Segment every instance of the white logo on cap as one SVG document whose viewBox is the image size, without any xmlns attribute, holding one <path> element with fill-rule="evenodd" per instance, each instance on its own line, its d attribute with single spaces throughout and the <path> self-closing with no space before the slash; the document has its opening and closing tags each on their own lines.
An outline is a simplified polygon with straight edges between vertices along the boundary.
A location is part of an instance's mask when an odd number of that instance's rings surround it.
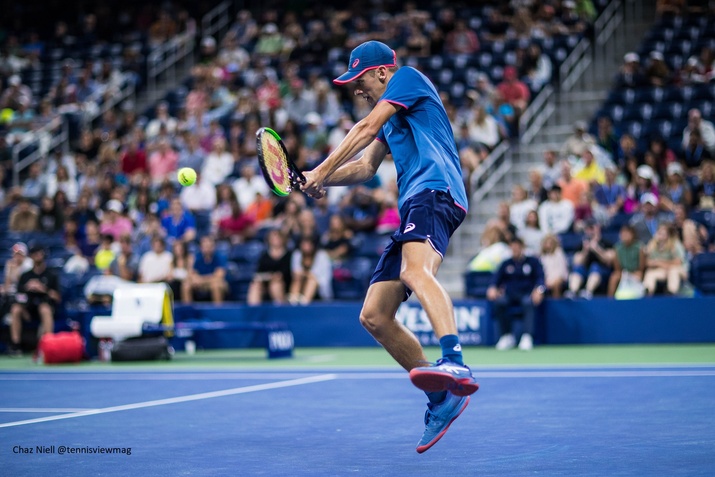
<svg viewBox="0 0 715 477">
<path fill-rule="evenodd" d="M 356 60 L 352 63 L 352 68 L 356 68 L 358 65 L 360 61 L 359 57 L 358 59 L 354 59 Z"/>
</svg>

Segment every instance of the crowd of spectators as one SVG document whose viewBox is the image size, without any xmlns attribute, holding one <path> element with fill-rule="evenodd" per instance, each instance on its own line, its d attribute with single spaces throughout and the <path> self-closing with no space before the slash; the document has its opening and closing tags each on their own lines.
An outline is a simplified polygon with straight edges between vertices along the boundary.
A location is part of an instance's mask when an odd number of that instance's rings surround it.
<svg viewBox="0 0 715 477">
<path fill-rule="evenodd" d="M 695 104 L 686 111 L 688 123 L 668 136 L 654 134 L 639 138 L 614 126 L 614 118 L 602 112 L 597 116 L 592 133 L 585 122 L 579 121 L 560 149 L 544 151 L 543 163 L 530 171 L 528 184 L 514 186 L 511 199 L 500 204 L 497 215 L 488 223 L 482 239 L 482 248 L 470 263 L 469 271 L 495 271 L 512 253 L 507 245 L 514 236 L 523 241 L 527 255 L 540 258 L 543 268 L 545 289 L 551 296 L 590 299 L 596 294 L 619 298 L 632 298 L 657 294 L 690 295 L 694 289 L 688 282 L 690 261 L 700 253 L 715 252 L 715 223 L 712 219 L 715 208 L 715 129 L 710 111 L 706 114 Z M 713 84 L 713 48 L 706 44 L 679 68 L 670 67 L 661 51 L 653 51 L 644 59 L 634 52 L 627 53 L 614 79 L 614 90 L 646 88 L 676 88 Z M 662 1 L 657 4 L 659 16 L 712 13 L 680 1 Z"/>
<path fill-rule="evenodd" d="M 438 87 L 452 122 L 467 184 L 471 173 L 499 142 L 517 134 L 518 118 L 534 95 L 552 79 L 552 58 L 542 50 L 540 41 L 585 32 L 596 13 L 590 1 L 535 1 L 468 10 L 455 5 L 427 8 L 417 2 L 406 2 L 399 11 L 369 11 L 360 16 L 349 10 L 308 8 L 300 12 L 264 8 L 258 13 L 240 10 L 224 38 L 200 37 L 197 63 L 185 82 L 144 114 L 127 102 L 110 109 L 82 127 L 68 151 L 53 149 L 23 172 L 20 185 L 12 187 L 9 171 L 3 168 L 2 206 L 10 233 L 30 235 L 39 233 L 62 238 L 64 273 L 90 273 L 109 280 L 92 288 L 91 299 L 104 300 L 111 285 L 125 281 L 170 283 L 178 301 L 208 300 L 218 303 L 236 298 L 230 280 L 258 263 L 244 296 L 249 304 L 271 302 L 301 304 L 332 298 L 332 269 L 350 258 L 362 238 L 375 234 L 390 235 L 398 226 L 396 171 L 388 157 L 372 181 L 356 187 L 332 189 L 326 198 L 313 202 L 297 192 L 282 200 L 270 194 L 257 168 L 255 134 L 259 126 L 269 124 L 279 131 L 299 167 L 308 169 L 336 147 L 354 123 L 368 114 L 368 106 L 348 90 L 329 83 L 353 47 L 367 39 L 383 40 L 393 47 L 402 62 L 422 69 L 434 58 L 471 60 L 484 48 L 513 42 L 506 67 L 483 72 L 467 80 L 465 95 L 455 98 L 431 69 L 426 71 Z M 132 18 L 119 13 L 120 36 L 107 41 L 127 40 L 121 55 L 80 63 L 65 59 L 55 80 L 45 93 L 22 82 L 22 71 L 42 66 L 43 50 L 90 48 L 104 43 L 94 14 L 87 14 L 77 27 L 58 21 L 52 38 L 12 35 L 6 38 L 0 61 L 3 77 L 0 100 L 10 143 L 72 108 L 85 111 L 114 94 L 120 81 L 141 82 L 141 49 L 131 42 L 138 28 L 150 48 L 196 25 L 185 9 L 170 3 L 142 11 L 133 30 L 126 24 Z M 195 185 L 181 189 L 174 175 L 180 167 L 193 167 L 199 174 Z M 242 246 L 259 243 L 258 254 L 242 262 Z"/>
</svg>

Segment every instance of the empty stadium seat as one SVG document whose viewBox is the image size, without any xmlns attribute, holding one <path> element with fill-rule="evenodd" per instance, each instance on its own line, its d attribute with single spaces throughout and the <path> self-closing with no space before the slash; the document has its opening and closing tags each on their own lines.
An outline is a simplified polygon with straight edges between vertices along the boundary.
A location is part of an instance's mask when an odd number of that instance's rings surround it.
<svg viewBox="0 0 715 477">
<path fill-rule="evenodd" d="M 334 298 L 340 300 L 359 300 L 363 299 L 365 295 L 376 264 L 376 260 L 368 257 L 354 257 L 336 265 L 333 270 L 333 274 L 332 285 Z"/>
<path fill-rule="evenodd" d="M 579 233 L 567 232 L 558 235 L 560 242 L 565 254 L 571 254 L 576 252 L 580 250 L 582 246 L 583 239 L 583 235 Z"/>
<path fill-rule="evenodd" d="M 486 299 L 487 290 L 491 284 L 493 279 L 494 273 L 490 271 L 469 271 L 464 274 L 465 288 L 465 295 L 471 298 Z"/>
<path fill-rule="evenodd" d="M 379 258 L 387 245 L 391 242 L 391 235 L 369 234 L 364 234 L 356 238 L 356 247 L 354 253 L 354 255 L 358 257 Z"/>
<path fill-rule="evenodd" d="M 692 258 L 690 266 L 690 281 L 697 290 L 706 295 L 715 295 L 715 253 L 702 253 Z"/>
</svg>

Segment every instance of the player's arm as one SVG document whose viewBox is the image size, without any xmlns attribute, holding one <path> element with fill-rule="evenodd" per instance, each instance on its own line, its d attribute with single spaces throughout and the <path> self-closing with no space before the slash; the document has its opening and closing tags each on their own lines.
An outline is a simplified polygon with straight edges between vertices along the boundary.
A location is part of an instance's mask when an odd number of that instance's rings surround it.
<svg viewBox="0 0 715 477">
<path fill-rule="evenodd" d="M 301 189 L 310 195 L 321 196 L 326 179 L 358 153 L 374 141 L 380 129 L 389 119 L 392 115 L 399 111 L 400 106 L 384 101 L 380 101 L 367 117 L 357 123 L 333 152 L 317 167 L 312 171 L 305 172 L 306 182 Z"/>
<path fill-rule="evenodd" d="M 347 163 L 338 168 L 335 172 L 328 176 L 323 184 L 325 186 L 332 186 L 351 185 L 365 182 L 371 179 L 375 175 L 380 164 L 386 156 L 388 150 L 386 145 L 378 140 L 374 140 L 371 144 L 367 146 L 362 157 L 356 160 Z"/>
</svg>

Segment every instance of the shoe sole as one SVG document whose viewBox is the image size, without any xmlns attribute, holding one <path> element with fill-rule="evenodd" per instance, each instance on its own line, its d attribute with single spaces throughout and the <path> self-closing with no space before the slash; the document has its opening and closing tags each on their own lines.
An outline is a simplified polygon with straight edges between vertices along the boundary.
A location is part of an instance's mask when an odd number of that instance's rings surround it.
<svg viewBox="0 0 715 477">
<path fill-rule="evenodd" d="M 479 385 L 468 378 L 456 378 L 450 374 L 438 372 L 420 370 L 416 368 L 410 371 L 410 378 L 413 384 L 418 388 L 427 392 L 432 392 L 449 391 L 453 394 L 461 397 L 468 396 L 474 393 L 479 389 Z"/>
<path fill-rule="evenodd" d="M 419 454 L 423 453 L 429 449 L 439 441 L 447 431 L 451 425 L 461 414 L 466 408 L 470 401 L 470 397 L 466 396 L 468 397 L 459 411 L 450 421 L 444 429 L 431 441 L 425 445 L 419 446 L 418 445 L 416 449 Z"/>
</svg>

